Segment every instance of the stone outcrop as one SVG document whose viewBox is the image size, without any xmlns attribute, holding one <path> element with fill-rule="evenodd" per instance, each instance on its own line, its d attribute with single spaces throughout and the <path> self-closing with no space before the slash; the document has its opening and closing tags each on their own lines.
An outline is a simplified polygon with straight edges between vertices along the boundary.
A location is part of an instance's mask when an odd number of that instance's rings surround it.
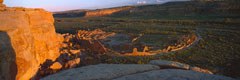
<svg viewBox="0 0 240 80">
<path fill-rule="evenodd" d="M 40 80 L 77 80 L 75 79 L 82 80 L 108 80 L 121 76 L 130 74 L 134 74 L 134 73 L 147 71 L 159 69 L 159 67 L 157 66 L 151 65 L 147 65 L 129 64 L 128 65 L 122 64 L 101 64 L 97 65 L 92 65 L 84 67 L 79 68 L 71 69 L 65 71 L 59 72 L 59 73 L 48 76 Z"/>
<path fill-rule="evenodd" d="M 112 80 L 234 80 L 234 79 L 227 77 L 220 76 L 216 75 L 207 74 L 191 71 L 186 70 L 170 69 L 165 69 L 161 70 L 152 71 L 141 73 L 130 75 L 125 76 L 115 79 Z"/>
<path fill-rule="evenodd" d="M 207 74 L 190 70 L 174 69 L 163 69 L 160 67 L 155 65 L 145 64 L 100 64 L 98 65 L 92 65 L 79 68 L 72 69 L 60 72 L 46 77 L 41 79 L 42 80 L 77 80 L 75 79 L 82 80 L 235 80 L 233 79 L 228 77 L 215 75 L 211 74 Z"/>
<path fill-rule="evenodd" d="M 2 5 L 3 1 L 4 0 L 0 0 L 0 11 L 5 9 L 6 6 L 3 4 Z"/>
<path fill-rule="evenodd" d="M 1 71 L 0 76 L 1 80 L 28 80 L 34 76 L 38 70 L 40 65 L 40 64 L 44 63 L 47 59 L 50 60 L 54 61 L 60 54 L 59 53 L 59 44 L 61 41 L 60 37 L 56 34 L 54 26 L 54 20 L 52 16 L 52 13 L 44 11 L 45 10 L 39 9 L 15 8 L 1 7 L 0 8 L 0 73 Z"/>
</svg>

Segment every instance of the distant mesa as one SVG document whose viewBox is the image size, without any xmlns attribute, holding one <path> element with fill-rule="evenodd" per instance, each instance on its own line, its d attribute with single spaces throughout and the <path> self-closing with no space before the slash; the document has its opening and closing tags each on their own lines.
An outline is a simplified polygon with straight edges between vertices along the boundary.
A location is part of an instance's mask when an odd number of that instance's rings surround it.
<svg viewBox="0 0 240 80">
<path fill-rule="evenodd" d="M 174 0 L 176 1 L 171 1 L 166 3 L 160 4 L 154 4 L 152 5 L 147 3 L 147 5 L 129 6 L 119 7 L 103 9 L 93 10 L 73 10 L 69 11 L 57 12 L 54 14 L 54 17 L 90 17 L 105 16 L 124 17 L 144 18 L 154 18 L 152 19 L 160 18 L 164 19 L 168 17 L 174 16 L 183 17 L 193 17 L 194 19 L 193 13 L 194 15 L 209 16 L 215 17 L 216 13 L 220 14 L 220 13 L 225 15 L 234 15 L 234 17 L 238 17 L 239 13 L 239 1 L 237 0 L 196 0 L 182 1 L 178 1 Z M 144 1 L 140 1 L 139 3 L 145 3 Z"/>
<path fill-rule="evenodd" d="M 112 15 L 112 14 L 126 10 L 128 10 L 132 8 L 133 7 L 127 6 L 123 7 L 109 8 L 105 9 L 93 10 L 73 10 L 69 11 L 57 12 L 54 13 L 54 17 L 90 17 L 105 16 Z"/>
<path fill-rule="evenodd" d="M 109 9 L 97 10 L 91 11 L 87 11 L 85 16 L 83 17 L 90 17 L 99 16 L 103 16 L 110 15 L 117 12 L 130 9 L 132 7 L 122 7 L 120 8 L 115 8 Z"/>
</svg>

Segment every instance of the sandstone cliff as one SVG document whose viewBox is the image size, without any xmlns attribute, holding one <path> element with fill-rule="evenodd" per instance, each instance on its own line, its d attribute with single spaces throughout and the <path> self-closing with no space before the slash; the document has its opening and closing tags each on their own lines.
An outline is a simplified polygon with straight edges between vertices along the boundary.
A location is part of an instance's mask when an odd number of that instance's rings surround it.
<svg viewBox="0 0 240 80">
<path fill-rule="evenodd" d="M 31 78 L 35 75 L 39 68 L 40 64 L 44 63 L 47 59 L 49 60 L 53 60 L 53 61 L 60 55 L 59 53 L 59 49 L 60 37 L 55 33 L 55 29 L 53 24 L 54 20 L 51 13 L 45 11 L 41 9 L 37 9 L 15 8 L 9 8 L 4 6 L 0 6 L 0 80 L 28 80 Z M 2 4 L 2 0 L 0 1 Z"/>
<path fill-rule="evenodd" d="M 0 0 L 0 10 L 4 8 L 5 6 L 3 3 L 2 5 L 3 1 L 4 0 Z"/>
</svg>

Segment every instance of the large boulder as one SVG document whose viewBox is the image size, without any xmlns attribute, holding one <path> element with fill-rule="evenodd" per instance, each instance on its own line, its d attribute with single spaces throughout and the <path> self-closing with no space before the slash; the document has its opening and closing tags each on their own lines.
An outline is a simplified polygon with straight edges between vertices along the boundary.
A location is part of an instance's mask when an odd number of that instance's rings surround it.
<svg viewBox="0 0 240 80">
<path fill-rule="evenodd" d="M 189 70 L 172 69 L 165 69 L 161 70 L 158 70 L 152 71 L 141 73 L 125 76 L 119 78 L 113 79 L 116 80 L 236 80 L 228 77 L 227 77 L 215 75 L 210 74 L 206 74 L 202 73 Z"/>
<path fill-rule="evenodd" d="M 60 54 L 59 53 L 59 43 L 61 42 L 60 37 L 56 34 L 54 26 L 54 20 L 52 14 L 41 9 L 37 9 L 15 8 L 7 8 L 7 6 L 4 10 L 0 10 L 0 80 L 28 80 L 35 75 L 39 68 L 40 64 L 44 63 L 47 59 L 50 60 L 54 61 Z"/>
<path fill-rule="evenodd" d="M 76 59 L 71 60 L 65 63 L 65 68 L 73 68 L 80 64 L 80 58 L 76 58 Z"/>
<path fill-rule="evenodd" d="M 46 77 L 40 80 L 77 80 L 108 80 L 121 76 L 133 74 L 140 72 L 150 71 L 152 70 L 156 70 L 160 68 L 157 66 L 152 65 L 148 65 L 130 64 L 100 64 L 98 65 L 94 65 L 82 67 L 81 68 L 71 69 L 54 74 Z"/>
<path fill-rule="evenodd" d="M 58 62 L 53 63 L 50 67 L 50 69 L 54 70 L 58 70 L 62 68 L 62 65 Z"/>
</svg>

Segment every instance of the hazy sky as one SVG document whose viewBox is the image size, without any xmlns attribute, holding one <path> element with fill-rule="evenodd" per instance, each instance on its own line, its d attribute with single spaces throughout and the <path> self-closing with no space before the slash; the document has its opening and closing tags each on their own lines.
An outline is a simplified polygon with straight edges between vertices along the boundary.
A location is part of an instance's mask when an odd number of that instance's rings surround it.
<svg viewBox="0 0 240 80">
<path fill-rule="evenodd" d="M 81 9 L 95 9 L 104 8 L 120 6 L 130 5 L 143 4 L 150 4 L 157 3 L 155 4 L 163 3 L 169 1 L 174 1 L 172 0 L 4 0 L 4 4 L 11 7 L 20 7 L 37 8 L 43 8 L 49 11 L 62 11 L 66 10 Z M 173 0 L 176 1 L 183 1 L 181 0 Z"/>
</svg>

